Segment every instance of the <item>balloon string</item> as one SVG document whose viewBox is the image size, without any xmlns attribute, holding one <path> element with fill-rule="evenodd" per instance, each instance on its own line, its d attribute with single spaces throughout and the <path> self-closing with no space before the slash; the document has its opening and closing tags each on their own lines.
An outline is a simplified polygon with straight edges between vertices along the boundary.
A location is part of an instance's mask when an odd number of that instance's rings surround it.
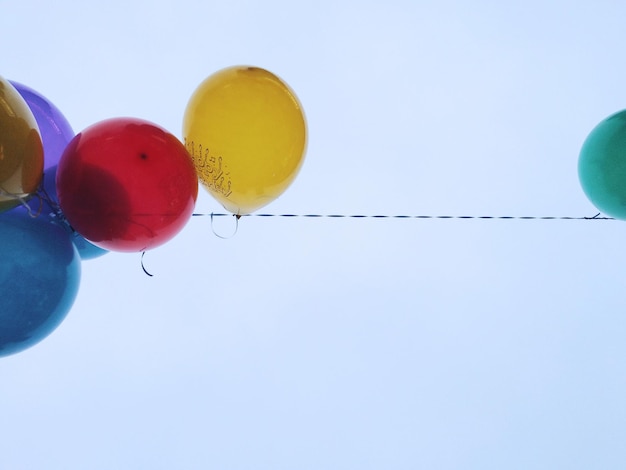
<svg viewBox="0 0 626 470">
<path fill-rule="evenodd" d="M 39 199 L 40 204 L 38 210 L 34 211 L 27 202 L 29 197 L 29 196 L 15 194 L 5 190 L 4 188 L 0 187 L 0 196 L 10 199 L 15 200 L 24 207 L 30 217 L 34 218 L 38 217 L 41 213 L 43 205 L 43 200 Z"/>
<path fill-rule="evenodd" d="M 219 238 L 224 239 L 229 239 L 235 236 L 238 230 L 239 225 L 239 221 L 242 216 L 237 214 L 213 213 L 207 214 L 193 213 L 192 216 L 210 216 L 211 226 L 213 234 Z M 214 224 L 214 217 L 222 217 L 225 216 L 231 216 L 235 218 L 235 225 L 234 232 L 227 236 L 222 235 L 216 232 Z"/>
<path fill-rule="evenodd" d="M 144 250 L 141 255 L 141 266 L 144 273 L 150 277 L 154 277 L 152 276 L 154 275 L 149 272 L 147 270 L 144 265 L 144 257 L 146 252 Z"/>
<path fill-rule="evenodd" d="M 42 198 L 38 194 L 34 194 L 34 197 L 39 201 L 38 207 L 36 211 L 28 204 L 24 198 L 18 198 L 21 205 L 27 211 L 28 215 L 32 218 L 36 218 L 40 216 L 43 210 L 44 202 Z"/>
<path fill-rule="evenodd" d="M 242 217 L 289 218 L 357 218 L 362 219 L 366 218 L 381 219 L 464 219 L 493 220 L 616 220 L 615 218 L 603 216 L 599 213 L 592 217 L 554 216 L 482 216 L 460 215 L 375 215 L 353 214 L 291 214 L 287 213 L 281 214 L 259 213 L 254 213 L 245 215 L 237 216 L 237 218 Z M 194 213 L 193 216 L 210 216 L 212 221 L 214 217 L 234 216 L 233 214 L 225 213 L 212 213 L 208 214 L 200 213 Z"/>
<path fill-rule="evenodd" d="M 69 222 L 56 199 L 51 196 L 46 189 L 44 183 L 47 175 L 44 173 L 39 187 L 34 196 L 39 199 L 41 209 L 46 204 L 47 204 L 51 211 L 50 216 L 72 234 L 77 234 L 76 230 L 72 226 Z M 42 210 L 40 209 L 38 216 Z"/>
</svg>

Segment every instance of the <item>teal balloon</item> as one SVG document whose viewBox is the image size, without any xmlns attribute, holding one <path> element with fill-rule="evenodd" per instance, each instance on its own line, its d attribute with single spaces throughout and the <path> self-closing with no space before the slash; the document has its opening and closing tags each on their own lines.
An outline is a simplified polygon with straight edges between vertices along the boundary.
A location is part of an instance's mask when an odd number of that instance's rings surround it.
<svg viewBox="0 0 626 470">
<path fill-rule="evenodd" d="M 38 343 L 55 330 L 65 318 L 77 295 L 80 281 L 81 267 L 80 257 L 66 230 L 42 217 L 33 218 L 26 214 L 12 211 L 0 214 L 0 357 L 20 352 Z"/>
<path fill-rule="evenodd" d="M 584 192 L 593 205 L 601 212 L 611 217 L 618 219 L 626 220 L 626 109 L 610 116 L 598 124 L 587 137 L 581 149 L 578 166 L 579 179 Z"/>
</svg>

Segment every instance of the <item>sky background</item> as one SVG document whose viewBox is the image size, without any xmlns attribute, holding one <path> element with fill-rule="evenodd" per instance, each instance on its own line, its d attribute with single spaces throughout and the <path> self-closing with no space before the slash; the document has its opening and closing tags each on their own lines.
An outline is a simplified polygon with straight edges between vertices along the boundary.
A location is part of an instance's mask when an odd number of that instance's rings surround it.
<svg viewBox="0 0 626 470">
<path fill-rule="evenodd" d="M 79 295 L 65 321 L 51 336 L 27 351 L 0 359 L 0 468 L 13 469 L 276 469 L 621 469 L 626 459 L 626 224 L 617 221 L 539 220 L 243 218 L 236 236 L 224 241 L 213 234 L 209 218 L 196 217 L 169 243 L 145 254 L 144 264 L 154 277 L 143 274 L 140 254 L 114 253 L 84 262 Z M 182 117 L 189 97 L 204 78 L 223 67 L 242 64 L 263 67 L 282 77 L 300 97 L 308 120 L 309 142 L 306 160 L 292 187 L 261 212 L 279 213 L 593 217 L 598 212 L 583 195 L 577 176 L 578 152 L 589 131 L 605 117 L 626 107 L 626 67 L 624 62 L 626 3 L 618 1 L 332 1 L 110 1 L 104 2 L 0 0 L 0 75 L 38 90 L 61 110 L 76 132 L 107 117 L 131 116 L 155 122 L 181 138 Z M 222 208 L 201 188 L 196 213 L 224 212 Z M 218 218 L 215 230 L 230 233 L 232 218 Z"/>
</svg>

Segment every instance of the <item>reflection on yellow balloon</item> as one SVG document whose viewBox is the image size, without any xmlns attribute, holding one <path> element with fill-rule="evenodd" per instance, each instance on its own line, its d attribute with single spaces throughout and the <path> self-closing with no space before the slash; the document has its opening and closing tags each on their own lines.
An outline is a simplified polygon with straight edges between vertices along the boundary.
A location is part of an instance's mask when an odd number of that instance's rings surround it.
<svg viewBox="0 0 626 470">
<path fill-rule="evenodd" d="M 202 82 L 191 97 L 184 115 L 183 134 L 186 146 L 194 161 L 201 183 L 227 210 L 238 215 L 250 213 L 269 203 L 285 191 L 296 176 L 303 162 L 307 139 L 306 122 L 301 105 L 292 90 L 278 77 L 266 70 L 254 67 L 237 66 L 224 69 L 212 75 Z"/>
<path fill-rule="evenodd" d="M 43 174 L 43 149 L 42 142 L 36 121 L 27 104 L 14 87 L 4 78 L 0 77 L 0 212 L 16 206 L 20 203 L 20 198 L 25 198 L 35 192 L 39 185 Z"/>
</svg>

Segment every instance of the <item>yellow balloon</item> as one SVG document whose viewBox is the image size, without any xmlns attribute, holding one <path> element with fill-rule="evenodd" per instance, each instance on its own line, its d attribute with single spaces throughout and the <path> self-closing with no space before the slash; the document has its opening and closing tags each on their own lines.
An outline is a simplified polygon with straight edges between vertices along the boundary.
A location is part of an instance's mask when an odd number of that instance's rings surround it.
<svg viewBox="0 0 626 470">
<path fill-rule="evenodd" d="M 43 173 L 43 146 L 37 123 L 28 105 L 15 88 L 5 79 L 0 76 L 0 212 L 16 206 L 20 203 L 20 199 L 24 199 L 35 192 L 40 184 Z"/>
<path fill-rule="evenodd" d="M 192 157 L 201 183 L 227 210 L 238 215 L 248 214 L 269 203 L 285 191 L 295 178 L 303 162 L 307 141 L 306 123 L 301 104 L 292 90 L 280 78 L 268 71 L 257 67 L 235 66 L 218 71 L 202 82 L 191 97 L 185 112 L 183 124 L 183 135 L 187 149 Z"/>
</svg>

